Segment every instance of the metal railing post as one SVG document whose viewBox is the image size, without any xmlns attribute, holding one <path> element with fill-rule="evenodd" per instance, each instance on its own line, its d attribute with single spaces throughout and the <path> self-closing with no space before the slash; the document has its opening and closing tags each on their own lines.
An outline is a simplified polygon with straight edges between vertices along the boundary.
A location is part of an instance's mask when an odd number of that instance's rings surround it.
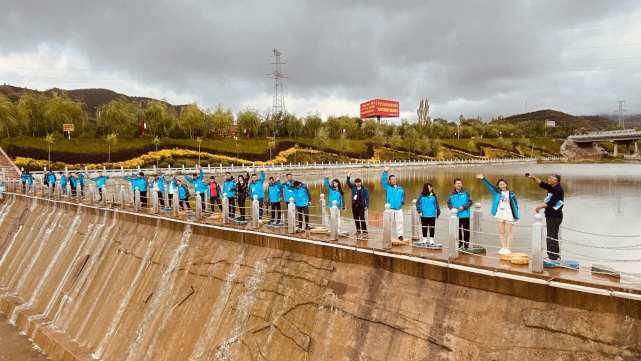
<svg viewBox="0 0 641 361">
<path fill-rule="evenodd" d="M 320 195 L 321 219 L 321 224 L 324 226 L 328 226 L 329 223 L 327 211 L 327 206 L 325 196 L 322 192 Z"/>
<path fill-rule="evenodd" d="M 224 224 L 230 223 L 229 222 L 229 200 L 226 193 L 223 193 L 222 200 L 222 220 Z"/>
<path fill-rule="evenodd" d="M 195 215 L 197 219 L 200 219 L 202 215 L 202 198 L 200 193 L 196 193 L 195 200 L 196 204 L 195 205 Z"/>
<path fill-rule="evenodd" d="M 140 210 L 140 192 L 138 188 L 136 187 L 134 191 L 134 210 L 137 212 L 141 211 Z M 104 191 L 103 189 L 103 199 L 105 198 Z"/>
<path fill-rule="evenodd" d="M 152 212 L 156 214 L 159 212 L 159 201 L 158 192 L 154 191 L 151 191 L 152 201 Z"/>
<path fill-rule="evenodd" d="M 257 229 L 259 228 L 260 222 L 260 203 L 258 200 L 258 196 L 256 195 L 255 194 L 251 203 L 251 214 L 252 228 Z"/>
<path fill-rule="evenodd" d="M 383 220 L 382 243 L 382 249 L 392 249 L 392 240 L 393 212 L 390 208 L 390 206 L 387 202 L 385 205 L 385 209 L 383 213 Z"/>
<path fill-rule="evenodd" d="M 413 201 L 412 199 L 411 214 L 411 239 L 414 240 L 419 240 L 421 236 L 421 228 L 420 230 L 421 225 L 417 209 L 417 201 L 415 198 Z"/>
<path fill-rule="evenodd" d="M 165 210 L 170 208 L 169 199 L 169 194 L 167 189 L 168 185 L 167 185 L 163 191 L 162 197 L 163 195 L 163 202 Z"/>
<path fill-rule="evenodd" d="M 287 207 L 287 221 L 288 233 L 292 234 L 295 233 L 296 229 L 296 209 L 293 198 L 290 198 Z"/>
<path fill-rule="evenodd" d="M 125 190 L 123 185 L 120 185 L 120 205 L 121 209 L 125 209 L 126 203 L 126 199 Z"/>
<path fill-rule="evenodd" d="M 469 248 L 477 248 L 481 247 L 481 230 L 482 208 L 481 203 L 477 203 L 479 202 L 473 204 L 472 211 L 472 222 L 470 227 L 471 229 L 471 240 Z"/>
<path fill-rule="evenodd" d="M 330 223 L 329 221 L 330 230 L 329 228 L 330 234 L 330 240 L 335 241 L 339 240 L 338 239 L 338 231 L 340 212 L 337 206 L 337 201 L 333 200 L 335 201 L 332 201 L 332 206 L 330 210 Z"/>
<path fill-rule="evenodd" d="M 448 260 L 452 261 L 458 257 L 458 243 L 459 225 L 458 210 L 454 208 L 451 211 L 451 215 L 449 221 L 449 225 L 448 229 L 449 233 L 448 243 L 448 247 L 444 248 L 444 252 L 447 252 L 447 256 Z"/>
<path fill-rule="evenodd" d="M 180 205 L 180 201 L 177 189 L 174 189 L 172 197 L 173 201 L 173 216 L 178 216 Z"/>
<path fill-rule="evenodd" d="M 543 220 L 543 216 L 537 212 L 534 217 L 534 223 L 532 224 L 531 255 L 530 265 L 529 267 L 531 272 L 541 273 L 543 270 L 543 257 L 542 253 L 544 244 Z"/>
</svg>

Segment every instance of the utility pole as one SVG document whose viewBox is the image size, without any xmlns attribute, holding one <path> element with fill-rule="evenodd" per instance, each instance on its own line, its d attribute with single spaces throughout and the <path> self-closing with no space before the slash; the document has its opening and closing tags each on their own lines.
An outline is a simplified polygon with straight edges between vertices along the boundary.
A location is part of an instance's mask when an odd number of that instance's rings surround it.
<svg viewBox="0 0 641 361">
<path fill-rule="evenodd" d="M 617 109 L 618 116 L 619 126 L 621 129 L 625 129 L 625 125 L 624 112 L 626 111 L 623 107 L 625 103 L 625 100 L 619 100 L 618 103 L 618 111 Z"/>
<path fill-rule="evenodd" d="M 285 63 L 281 58 L 282 54 L 279 50 L 274 48 L 272 51 L 273 62 L 274 68 L 273 72 L 267 75 L 273 79 L 273 96 L 272 115 L 280 115 L 286 113 L 286 110 L 284 94 L 284 80 L 288 76 L 283 72 L 282 67 Z"/>
</svg>

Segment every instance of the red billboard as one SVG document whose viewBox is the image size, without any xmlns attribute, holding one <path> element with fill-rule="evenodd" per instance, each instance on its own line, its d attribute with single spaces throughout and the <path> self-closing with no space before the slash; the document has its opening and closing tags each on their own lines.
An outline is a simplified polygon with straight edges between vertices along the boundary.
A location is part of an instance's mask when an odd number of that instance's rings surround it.
<svg viewBox="0 0 641 361">
<path fill-rule="evenodd" d="M 367 101 L 360 104 L 360 115 L 361 119 L 372 118 L 378 118 L 399 117 L 399 112 L 400 106 L 398 101 L 382 99 L 373 99 Z"/>
</svg>

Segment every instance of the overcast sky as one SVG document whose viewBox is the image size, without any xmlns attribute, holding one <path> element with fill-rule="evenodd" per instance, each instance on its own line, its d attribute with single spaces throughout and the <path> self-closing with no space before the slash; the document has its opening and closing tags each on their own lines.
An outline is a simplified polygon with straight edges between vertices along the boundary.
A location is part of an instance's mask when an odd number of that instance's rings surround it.
<svg viewBox="0 0 641 361">
<path fill-rule="evenodd" d="M 611 113 L 617 106 L 616 100 L 625 99 L 629 114 L 641 112 L 641 1 L 534 0 L 474 1 L 384 1 L 380 0 L 320 1 L 285 0 L 281 1 L 129 0 L 77 1 L 0 0 L 0 82 L 33 88 L 109 88 L 126 94 L 162 98 L 174 103 L 197 102 L 205 108 L 221 103 L 237 111 L 248 106 L 265 112 L 271 105 L 271 48 L 279 48 L 285 55 L 287 109 L 300 115 L 309 113 L 358 115 L 359 103 L 374 96 L 400 100 L 402 116 L 413 120 L 420 97 L 430 97 L 433 117 L 455 118 L 459 115 L 487 117 L 550 108 L 577 114 Z"/>
</svg>

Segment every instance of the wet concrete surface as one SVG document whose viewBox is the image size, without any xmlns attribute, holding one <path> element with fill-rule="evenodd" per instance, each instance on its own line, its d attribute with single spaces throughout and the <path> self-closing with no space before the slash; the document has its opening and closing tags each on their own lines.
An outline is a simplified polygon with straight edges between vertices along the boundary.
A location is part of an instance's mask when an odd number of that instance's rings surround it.
<svg viewBox="0 0 641 361">
<path fill-rule="evenodd" d="M 19 330 L 8 323 L 6 318 L 0 316 L 0 361 L 37 361 L 48 360 L 45 356 L 34 349 L 32 344 L 26 337 L 19 334 Z"/>
</svg>

